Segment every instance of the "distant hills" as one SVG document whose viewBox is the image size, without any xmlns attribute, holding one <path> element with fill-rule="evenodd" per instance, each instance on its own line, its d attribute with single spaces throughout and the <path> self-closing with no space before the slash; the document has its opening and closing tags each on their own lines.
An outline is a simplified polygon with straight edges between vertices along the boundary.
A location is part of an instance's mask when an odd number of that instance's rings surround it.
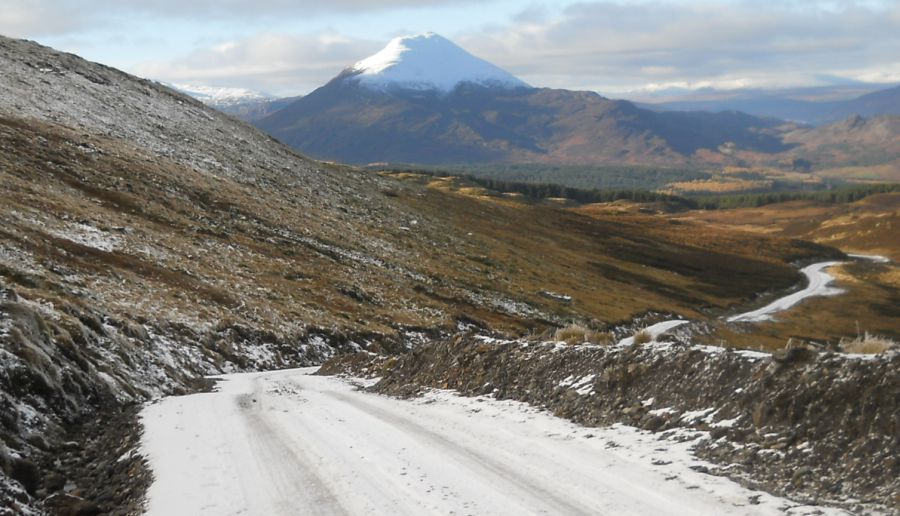
<svg viewBox="0 0 900 516">
<path fill-rule="evenodd" d="M 223 106 L 221 105 L 209 104 L 214 107 L 225 113 L 247 122 L 253 123 L 281 110 L 301 98 L 303 96 L 288 97 L 271 99 L 251 100 L 239 103 Z"/>
<path fill-rule="evenodd" d="M 815 168 L 835 177 L 866 181 L 885 181 L 900 182 L 900 116 L 884 116 L 873 118 L 865 118 L 858 115 L 852 115 L 842 121 L 816 128 L 798 128 L 785 134 L 783 140 L 794 148 L 786 154 L 803 159 L 813 164 Z"/>
<path fill-rule="evenodd" d="M 900 130 L 892 115 L 900 115 L 900 86 L 874 92 L 871 85 L 847 85 L 775 91 L 751 90 L 695 92 L 687 98 L 650 104 L 608 99 L 594 92 L 536 88 L 492 64 L 474 56 L 438 34 L 428 33 L 393 39 L 383 50 L 350 66 L 326 84 L 305 96 L 278 100 L 264 95 L 182 90 L 227 113 L 250 122 L 303 153 L 319 159 L 356 164 L 417 164 L 421 165 L 514 164 L 645 166 L 667 167 L 770 166 L 810 170 L 838 169 L 855 177 L 880 180 L 895 177 L 900 163 Z M 856 167 L 880 167 L 874 173 L 848 169 Z"/>
<path fill-rule="evenodd" d="M 280 98 L 272 95 L 243 88 L 225 87 L 214 87 L 202 85 L 166 83 L 165 85 L 184 93 L 220 111 L 245 121 L 252 122 L 280 110 L 300 98 L 299 96 Z"/>
<path fill-rule="evenodd" d="M 642 103 L 641 107 L 654 110 L 701 111 L 717 112 L 731 110 L 744 112 L 755 116 L 772 117 L 814 125 L 820 125 L 837 122 L 853 115 L 872 117 L 887 115 L 900 115 L 900 86 L 861 95 L 855 98 L 836 100 L 827 98 L 817 98 L 813 92 L 793 91 L 783 91 L 742 90 L 730 94 L 720 93 L 717 98 L 698 98 L 651 103 Z"/>
<path fill-rule="evenodd" d="M 777 152 L 785 150 L 777 129 L 783 122 L 739 113 L 668 113 L 642 109 L 629 102 L 610 100 L 595 93 L 534 88 L 432 33 L 393 40 L 383 51 L 352 66 L 325 85 L 281 110 L 255 122 L 258 126 L 289 145 L 316 158 L 359 164 L 375 162 L 398 162 L 432 164 L 478 162 L 511 162 L 659 164 L 686 163 L 698 149 L 714 149 L 727 144 L 760 152 Z M 453 63 L 452 69 L 436 68 L 432 63 Z"/>
</svg>

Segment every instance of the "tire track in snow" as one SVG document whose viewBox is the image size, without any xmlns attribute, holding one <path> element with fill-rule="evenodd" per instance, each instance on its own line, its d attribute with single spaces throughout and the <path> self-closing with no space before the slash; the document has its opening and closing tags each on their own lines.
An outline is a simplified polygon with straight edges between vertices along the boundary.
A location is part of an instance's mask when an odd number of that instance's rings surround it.
<svg viewBox="0 0 900 516">
<path fill-rule="evenodd" d="M 522 475 L 517 471 L 426 427 L 417 423 L 411 419 L 388 412 L 367 402 L 360 396 L 354 396 L 341 392 L 329 391 L 325 395 L 389 424 L 405 435 L 426 441 L 428 445 L 442 450 L 469 466 L 484 471 L 522 496 L 531 500 L 531 507 L 542 507 L 539 512 L 549 514 L 589 515 L 596 513 L 589 508 L 581 507 L 558 496 L 543 485 L 537 483 Z"/>
<path fill-rule="evenodd" d="M 251 449 L 260 464 L 265 466 L 262 473 L 268 478 L 267 485 L 277 514 L 292 516 L 296 514 L 296 504 L 299 499 L 311 501 L 304 513 L 317 516 L 345 516 L 349 514 L 341 505 L 337 496 L 333 493 L 325 482 L 316 475 L 314 464 L 295 447 L 287 446 L 289 441 L 278 426 L 272 424 L 266 414 L 266 394 L 262 389 L 262 378 L 258 377 L 254 379 L 254 393 L 239 395 L 236 399 L 242 419 L 254 437 L 249 443 Z"/>
<path fill-rule="evenodd" d="M 340 379 L 310 375 L 314 369 L 304 369 L 224 376 L 216 392 L 169 398 L 145 407 L 143 445 L 155 479 L 148 493 L 148 513 L 163 516 L 264 516 L 285 514 L 493 515 L 565 514 L 658 515 L 719 514 L 727 516 L 840 513 L 816 507 L 799 509 L 786 500 L 747 490 L 726 479 L 702 474 L 690 468 L 696 460 L 688 456 L 689 442 L 666 442 L 629 428 L 591 429 L 588 439 L 586 429 L 513 402 L 459 398 L 436 394 L 420 403 L 360 392 Z M 662 454 L 669 460 L 664 466 L 650 461 Z"/>
</svg>

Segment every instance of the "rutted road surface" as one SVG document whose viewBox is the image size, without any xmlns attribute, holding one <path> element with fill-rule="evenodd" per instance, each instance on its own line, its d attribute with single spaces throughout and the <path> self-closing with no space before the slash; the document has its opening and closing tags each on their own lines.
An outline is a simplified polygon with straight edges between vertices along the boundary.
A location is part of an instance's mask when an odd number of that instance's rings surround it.
<svg viewBox="0 0 900 516">
<path fill-rule="evenodd" d="M 479 398 L 461 398 L 442 391 L 411 402 L 363 392 L 339 378 L 312 376 L 313 368 L 295 370 L 225 376 L 216 392 L 166 398 L 147 407 L 142 414 L 145 430 L 142 447 L 156 478 L 148 494 L 148 513 L 161 515 L 426 514 L 678 514 L 804 514 L 810 510 L 762 493 L 747 490 L 724 478 L 701 474 L 689 468 L 698 463 L 687 451 L 690 444 L 659 440 L 655 435 L 620 426 L 603 429 L 581 427 L 516 402 Z"/>
</svg>

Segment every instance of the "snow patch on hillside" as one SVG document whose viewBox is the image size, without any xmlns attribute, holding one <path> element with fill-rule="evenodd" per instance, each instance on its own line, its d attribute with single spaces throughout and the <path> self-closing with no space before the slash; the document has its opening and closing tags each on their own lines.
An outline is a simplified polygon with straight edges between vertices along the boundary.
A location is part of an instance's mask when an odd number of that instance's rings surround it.
<svg viewBox="0 0 900 516">
<path fill-rule="evenodd" d="M 107 252 L 111 252 L 120 248 L 122 244 L 122 240 L 119 236 L 111 234 L 86 223 L 75 223 L 62 230 L 51 229 L 47 232 L 57 237 L 77 243 L 84 246 Z"/>
</svg>

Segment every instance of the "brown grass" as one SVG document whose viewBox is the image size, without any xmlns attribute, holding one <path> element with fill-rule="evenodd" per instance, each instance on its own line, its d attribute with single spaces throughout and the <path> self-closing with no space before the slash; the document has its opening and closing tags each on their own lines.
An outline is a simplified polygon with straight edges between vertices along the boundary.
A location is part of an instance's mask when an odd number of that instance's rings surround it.
<svg viewBox="0 0 900 516">
<path fill-rule="evenodd" d="M 600 331 L 591 329 L 582 325 L 573 323 L 567 326 L 557 329 L 554 335 L 554 340 L 565 342 L 568 344 L 581 344 L 585 343 L 603 345 L 610 345 L 614 340 L 614 336 L 609 331 Z"/>
<path fill-rule="evenodd" d="M 652 335 L 645 329 L 638 331 L 634 334 L 633 339 L 633 343 L 636 345 L 640 345 L 650 343 L 653 339 Z"/>
<path fill-rule="evenodd" d="M 836 286 L 844 290 L 843 295 L 812 298 L 776 316 L 775 320 L 753 325 L 751 331 L 733 331 L 724 325 L 718 325 L 709 338 L 698 336 L 699 340 L 711 345 L 726 341 L 731 346 L 754 349 L 778 350 L 789 337 L 821 343 L 838 343 L 845 335 L 857 335 L 856 321 L 873 334 L 896 340 L 900 339 L 900 272 L 900 239 L 895 238 L 900 222 L 900 192 L 871 196 L 851 204 L 829 204 L 807 201 L 797 201 L 744 209 L 690 212 L 672 216 L 675 220 L 691 223 L 699 223 L 736 233 L 741 230 L 814 241 L 834 246 L 848 252 L 885 255 L 893 259 L 895 263 L 879 264 L 863 261 L 850 262 L 830 270 L 836 279 Z"/>
<path fill-rule="evenodd" d="M 865 335 L 852 340 L 842 340 L 840 344 L 840 349 L 846 353 L 857 354 L 878 354 L 897 347 L 898 343 L 891 339 L 871 334 L 866 331 Z"/>
<path fill-rule="evenodd" d="M 871 196 L 855 203 L 843 204 L 831 204 L 809 201 L 797 201 L 775 204 L 757 208 L 690 212 L 672 216 L 678 220 L 710 224 L 721 229 L 738 229 L 808 240 L 839 248 L 846 251 L 886 255 L 900 262 L 900 240 L 895 235 L 900 223 L 900 193 L 888 193 Z"/>
<path fill-rule="evenodd" d="M 664 191 L 672 193 L 736 193 L 748 191 L 752 191 L 767 190 L 771 188 L 773 183 L 769 180 L 746 180 L 726 179 L 698 180 L 670 183 Z"/>
<path fill-rule="evenodd" d="M 501 196 L 472 197 L 466 183 L 410 174 L 376 182 L 373 195 L 335 210 L 324 191 L 320 202 L 291 176 L 271 178 L 272 184 L 244 183 L 186 168 L 160 157 L 150 160 L 129 142 L 89 136 L 62 127 L 0 120 L 0 264 L 0 274 L 17 289 L 32 289 L 32 298 L 47 299 L 53 291 L 64 298 L 73 280 L 99 304 L 97 309 L 146 319 L 169 318 L 201 324 L 233 317 L 238 324 L 264 329 L 290 328 L 309 323 L 350 331 L 393 333 L 398 325 L 428 327 L 449 324 L 463 315 L 493 328 L 514 333 L 543 329 L 560 320 L 624 321 L 652 309 L 694 318 L 704 315 L 697 308 L 726 307 L 765 289 L 787 287 L 799 278 L 787 261 L 810 256 L 811 250 L 785 239 L 710 229 L 700 224 L 678 224 L 657 216 L 579 212 Z M 123 244 L 111 251 L 98 250 L 61 237 L 76 221 L 118 238 Z M 105 152 L 87 157 L 71 144 L 84 141 Z M 535 312 L 508 313 L 511 300 L 536 308 Z M 25 271 L 16 252 L 34 257 L 36 271 Z M 539 294 L 548 290 L 572 296 L 569 304 Z M 596 332 L 583 340 L 603 343 L 608 337 Z M 428 186 L 434 182 L 453 185 L 450 191 Z M 368 296 L 348 296 L 340 290 L 362 291 Z M 349 177 L 363 173 L 338 166 Z"/>
</svg>

